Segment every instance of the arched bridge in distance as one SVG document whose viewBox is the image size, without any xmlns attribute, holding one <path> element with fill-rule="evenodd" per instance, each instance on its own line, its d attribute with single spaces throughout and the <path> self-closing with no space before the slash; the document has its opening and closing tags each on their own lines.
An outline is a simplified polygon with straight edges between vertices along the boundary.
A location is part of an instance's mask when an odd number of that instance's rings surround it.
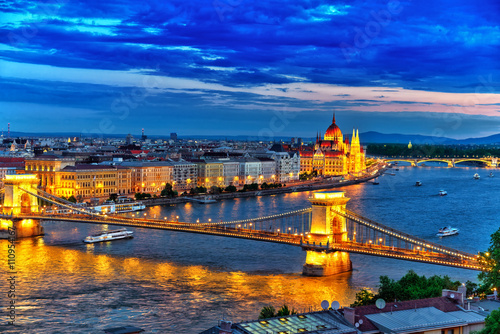
<svg viewBox="0 0 500 334">
<path fill-rule="evenodd" d="M 40 223 L 44 221 L 63 221 L 79 223 L 101 224 L 203 234 L 277 243 L 300 247 L 307 252 L 304 274 L 314 276 L 324 276 L 352 270 L 352 264 L 348 254 L 354 253 L 475 270 L 485 270 L 482 259 L 477 255 L 446 247 L 389 227 L 371 220 L 347 209 L 346 205 L 349 199 L 343 191 L 335 191 L 315 192 L 309 200 L 313 207 L 279 214 L 234 221 L 206 222 L 188 222 L 170 221 L 166 218 L 160 219 L 126 217 L 118 215 L 107 215 L 81 207 L 36 188 L 37 180 L 31 180 L 32 184 L 11 182 L 7 179 L 3 211 L 0 218 L 3 228 L 7 224 L 15 225 L 19 231 L 40 229 Z M 58 212 L 46 212 L 37 205 L 39 199 L 58 207 Z"/>
<path fill-rule="evenodd" d="M 408 158 L 396 158 L 384 159 L 384 161 L 388 163 L 393 162 L 405 162 L 409 163 L 414 167 L 418 166 L 426 162 L 439 162 L 446 163 L 448 167 L 456 167 L 456 165 L 465 162 L 479 162 L 484 164 L 488 167 L 498 167 L 498 158 L 493 157 L 491 158 L 423 158 L 418 159 Z"/>
</svg>

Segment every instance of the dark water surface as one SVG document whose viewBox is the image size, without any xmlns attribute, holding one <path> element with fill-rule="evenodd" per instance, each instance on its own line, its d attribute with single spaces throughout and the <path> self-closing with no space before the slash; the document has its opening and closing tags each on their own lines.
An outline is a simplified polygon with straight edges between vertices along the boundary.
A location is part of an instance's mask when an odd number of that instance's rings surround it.
<svg viewBox="0 0 500 334">
<path fill-rule="evenodd" d="M 352 255 L 354 272 L 323 278 L 311 278 L 300 276 L 306 253 L 296 247 L 237 239 L 134 228 L 134 239 L 89 245 L 80 242 L 85 236 L 102 230 L 103 226 L 69 223 L 45 223 L 45 237 L 21 240 L 17 244 L 16 264 L 18 269 L 16 301 L 17 327 L 0 326 L 1 333 L 102 333 L 102 329 L 129 324 L 141 327 L 148 333 L 197 333 L 215 324 L 224 315 L 234 321 L 256 319 L 261 307 L 270 304 L 278 307 L 285 303 L 299 310 L 318 308 L 322 300 L 338 300 L 341 305 L 348 305 L 354 298 L 355 292 L 363 287 L 376 288 L 380 274 L 398 278 L 411 268 L 424 275 L 442 274 L 461 281 L 476 280 L 477 272 L 383 258 Z M 500 170 L 494 178 L 489 178 L 490 169 L 460 168 L 400 167 L 395 176 L 386 175 L 379 178 L 380 185 L 364 184 L 344 188 L 349 199 L 348 208 L 366 217 L 431 241 L 473 253 L 487 249 L 490 235 L 500 227 L 499 202 Z M 165 216 L 191 222 L 211 218 L 215 221 L 256 217 L 308 207 L 309 192 L 266 197 L 230 200 L 209 205 L 195 204 L 149 208 L 145 211 L 148 216 Z M 434 236 L 439 228 L 448 225 L 460 228 L 460 235 L 441 239 Z M 6 283 L 7 261 L 7 241 L 0 240 L 2 250 L 0 280 Z M 6 323 L 7 284 L 1 283 L 2 325 Z M 448 196 L 437 196 L 440 189 L 447 190 Z M 472 175 L 477 172 L 481 175 L 481 180 L 473 180 Z M 416 180 L 421 180 L 424 186 L 414 187 Z"/>
</svg>

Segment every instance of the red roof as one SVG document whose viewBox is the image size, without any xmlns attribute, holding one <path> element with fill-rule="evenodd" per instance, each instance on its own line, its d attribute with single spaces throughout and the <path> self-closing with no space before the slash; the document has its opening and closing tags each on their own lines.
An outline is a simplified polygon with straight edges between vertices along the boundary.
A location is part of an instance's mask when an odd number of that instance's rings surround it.
<svg viewBox="0 0 500 334">
<path fill-rule="evenodd" d="M 6 162 L 4 163 L 11 162 L 24 162 L 25 160 L 24 158 L 20 157 L 0 157 L 0 162 Z"/>
<path fill-rule="evenodd" d="M 358 328 L 363 332 L 377 330 L 377 327 L 366 318 L 366 315 L 391 312 L 391 308 L 394 311 L 398 311 L 418 308 L 433 307 L 444 312 L 450 312 L 462 310 L 456 303 L 456 301 L 446 297 L 434 297 L 436 298 L 431 298 L 398 302 L 387 303 L 383 309 L 379 309 L 374 305 L 359 306 L 355 308 L 355 322 L 359 322 L 360 318 L 363 322 Z"/>
</svg>

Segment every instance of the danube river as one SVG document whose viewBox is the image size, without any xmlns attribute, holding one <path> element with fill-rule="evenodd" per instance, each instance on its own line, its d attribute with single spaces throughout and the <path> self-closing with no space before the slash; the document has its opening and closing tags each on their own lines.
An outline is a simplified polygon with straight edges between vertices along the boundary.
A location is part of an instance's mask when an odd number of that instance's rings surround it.
<svg viewBox="0 0 500 334">
<path fill-rule="evenodd" d="M 351 255 L 354 271 L 332 277 L 314 278 L 300 276 L 306 254 L 298 247 L 219 237 L 134 228 L 135 239 L 88 245 L 81 242 L 85 236 L 100 231 L 103 226 L 68 223 L 45 223 L 45 237 L 20 240 L 17 244 L 16 262 L 18 273 L 16 297 L 17 327 L 6 326 L 7 284 L 0 284 L 2 313 L 0 333 L 102 333 L 102 329 L 128 324 L 143 328 L 148 333 L 197 333 L 216 324 L 223 315 L 234 321 L 255 319 L 263 306 L 270 304 L 278 307 L 285 303 L 298 310 L 318 309 L 322 300 L 338 300 L 342 306 L 353 301 L 356 290 L 366 287 L 375 289 L 380 275 L 399 278 L 411 268 L 424 275 L 442 274 L 461 281 L 476 280 L 477 272 L 361 255 Z M 379 178 L 380 186 L 367 183 L 341 188 L 350 199 L 348 208 L 366 217 L 431 241 L 473 253 L 488 248 L 490 235 L 500 227 L 498 204 L 500 184 L 500 170 L 494 178 L 487 177 L 492 170 L 477 168 L 400 167 L 400 171 L 388 170 L 396 176 L 386 175 Z M 215 221 L 240 219 L 273 214 L 308 207 L 308 192 L 265 197 L 236 199 L 208 205 L 194 204 L 149 208 L 144 212 L 149 216 L 179 216 L 180 222 L 211 219 Z M 460 235 L 440 239 L 434 236 L 439 228 L 448 225 L 460 228 Z M 2 250 L 0 280 L 6 283 L 7 259 L 7 242 L 3 239 L 0 243 Z M 448 196 L 437 196 L 440 189 L 447 190 Z M 476 171 L 481 177 L 480 181 L 471 178 Z M 422 181 L 422 187 L 413 186 L 416 181 Z"/>
</svg>

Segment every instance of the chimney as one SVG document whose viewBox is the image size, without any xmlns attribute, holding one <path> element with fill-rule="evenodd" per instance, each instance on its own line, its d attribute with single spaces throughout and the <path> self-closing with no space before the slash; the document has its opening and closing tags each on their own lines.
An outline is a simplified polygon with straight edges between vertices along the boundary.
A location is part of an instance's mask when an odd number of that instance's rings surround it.
<svg viewBox="0 0 500 334">
<path fill-rule="evenodd" d="M 459 305 L 463 307 L 464 306 L 465 294 L 466 290 L 465 286 L 460 286 L 456 291 L 444 289 L 442 291 L 442 297 L 447 297 L 451 299 L 456 300 L 459 304 Z"/>
<path fill-rule="evenodd" d="M 344 307 L 343 309 L 344 317 L 347 321 L 353 325 L 355 324 L 355 309 L 353 308 L 348 307 Z"/>
<path fill-rule="evenodd" d="M 232 332 L 232 328 L 231 330 L 232 324 L 232 322 L 230 321 L 224 320 L 220 320 L 219 325 L 220 329 L 219 330 L 219 334 L 231 334 Z"/>
</svg>

